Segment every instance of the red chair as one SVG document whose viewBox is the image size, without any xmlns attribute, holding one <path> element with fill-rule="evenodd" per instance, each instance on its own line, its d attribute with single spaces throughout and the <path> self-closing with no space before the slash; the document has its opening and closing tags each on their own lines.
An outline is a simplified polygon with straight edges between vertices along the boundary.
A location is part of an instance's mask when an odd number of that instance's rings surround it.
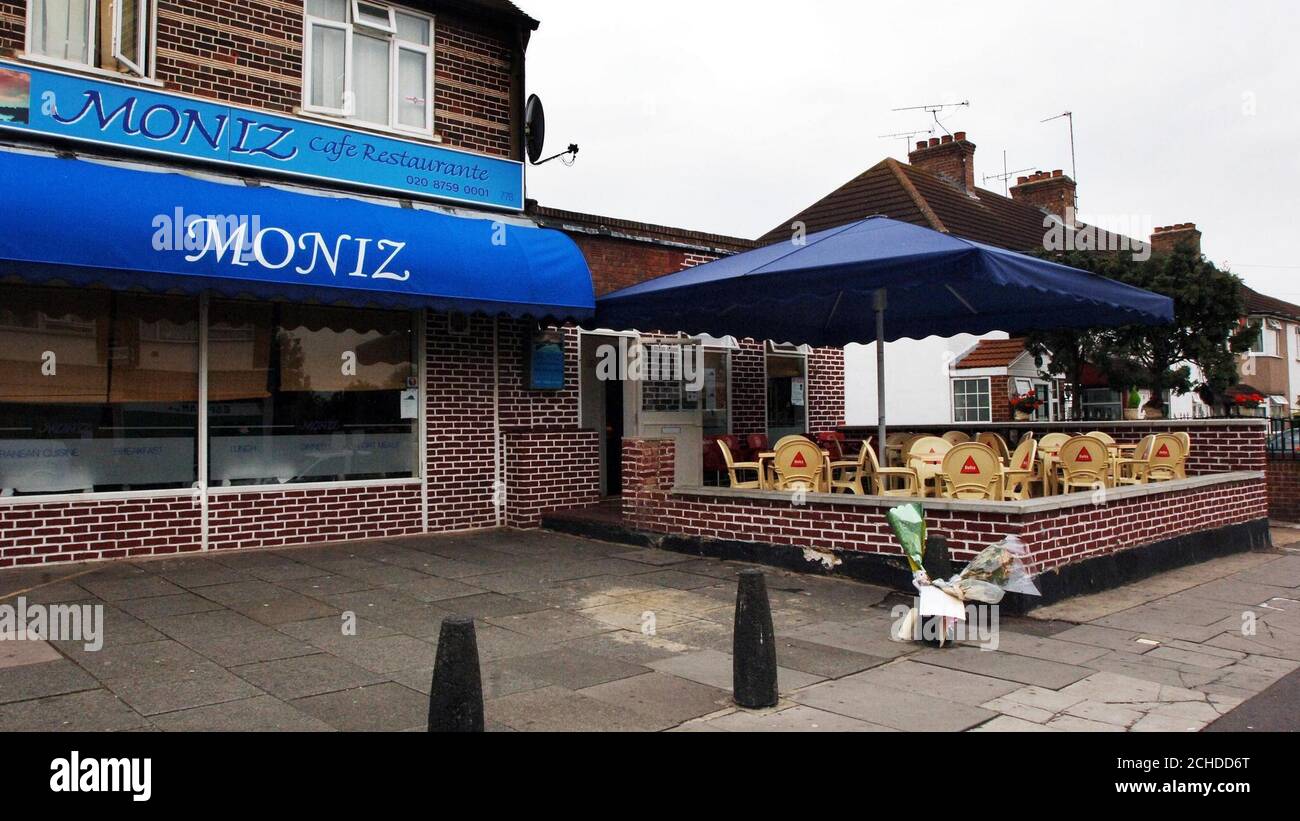
<svg viewBox="0 0 1300 821">
<path fill-rule="evenodd" d="M 736 458 L 744 462 L 743 451 L 739 437 L 728 435 L 708 436 L 704 438 L 702 463 L 704 471 L 713 473 L 716 484 L 721 484 L 721 476 L 727 472 L 728 468 L 720 448 L 716 444 L 720 441 L 725 442 L 733 454 L 742 454 Z"/>
<path fill-rule="evenodd" d="M 816 434 L 815 440 L 821 448 L 829 453 L 832 461 L 841 461 L 845 459 L 845 451 L 844 447 L 845 437 L 843 433 L 838 431 L 829 431 Z"/>
</svg>

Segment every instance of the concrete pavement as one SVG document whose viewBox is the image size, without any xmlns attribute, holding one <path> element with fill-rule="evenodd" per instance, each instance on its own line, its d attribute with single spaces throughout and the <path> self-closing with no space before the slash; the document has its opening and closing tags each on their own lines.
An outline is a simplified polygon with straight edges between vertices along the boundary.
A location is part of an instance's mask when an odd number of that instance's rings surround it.
<svg viewBox="0 0 1300 821">
<path fill-rule="evenodd" d="M 70 603 L 102 605 L 106 620 L 103 650 L 88 653 L 78 642 L 0 642 L 0 730 L 409 730 L 422 728 L 440 621 L 451 613 L 473 616 L 477 623 L 489 730 L 866 731 L 928 730 L 1039 731 L 1199 730 L 1300 667 L 1300 554 L 1244 554 L 1166 574 L 1110 593 L 1060 603 L 1029 618 L 1003 619 L 993 653 L 969 645 L 941 651 L 888 640 L 893 609 L 904 597 L 877 587 L 767 569 L 777 639 L 781 702 L 773 711 L 735 710 L 729 696 L 735 577 L 743 565 L 538 532 L 503 531 L 287 550 L 193 555 L 168 559 L 0 572 L 0 605 Z"/>
</svg>

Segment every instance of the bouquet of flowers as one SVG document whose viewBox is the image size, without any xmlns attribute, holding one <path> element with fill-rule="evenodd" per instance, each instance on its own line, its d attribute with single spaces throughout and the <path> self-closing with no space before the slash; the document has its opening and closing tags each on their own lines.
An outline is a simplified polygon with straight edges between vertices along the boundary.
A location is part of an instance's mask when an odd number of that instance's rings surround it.
<svg viewBox="0 0 1300 821">
<path fill-rule="evenodd" d="M 935 581 L 934 585 L 961 600 L 992 604 L 1000 603 L 1008 591 L 1036 596 L 1040 594 L 1024 564 L 1026 550 L 1019 538 L 1013 535 L 983 550 L 958 574 L 946 581 Z"/>
</svg>

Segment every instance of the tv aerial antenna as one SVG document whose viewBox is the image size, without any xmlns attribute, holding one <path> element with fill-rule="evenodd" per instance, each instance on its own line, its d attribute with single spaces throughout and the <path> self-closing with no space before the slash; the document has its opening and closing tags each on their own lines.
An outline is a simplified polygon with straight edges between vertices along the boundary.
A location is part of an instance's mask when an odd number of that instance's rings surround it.
<svg viewBox="0 0 1300 821">
<path fill-rule="evenodd" d="M 1004 194 L 1009 197 L 1009 180 L 1017 175 L 1029 172 L 1035 169 L 1027 168 L 1012 171 L 1008 170 L 1007 157 L 1007 153 L 1004 149 L 1002 153 L 1003 157 L 1003 174 L 983 175 L 983 182 L 987 185 L 990 180 L 1001 181 L 1004 185 Z"/>
<path fill-rule="evenodd" d="M 534 94 L 528 98 L 525 108 L 525 140 L 527 155 L 530 163 L 536 167 L 562 157 L 564 165 L 571 167 L 576 161 L 579 150 L 578 144 L 570 144 L 566 150 L 544 159 L 542 157 L 545 140 L 546 124 L 544 107 L 539 97 Z"/>
<path fill-rule="evenodd" d="M 932 136 L 934 133 L 934 128 L 930 128 L 925 130 L 920 130 L 908 132 L 903 132 L 883 135 L 879 135 L 879 139 L 900 139 L 904 141 L 906 154 L 911 148 L 913 138 L 920 135 Z"/>
<path fill-rule="evenodd" d="M 1069 120 L 1069 131 L 1071 158 L 1071 175 L 1077 186 L 1077 166 L 1075 144 L 1073 113 L 1072 111 L 1065 111 L 1064 113 L 1047 118 L 1041 121 L 1041 123 L 1047 123 L 1064 118 Z M 1076 212 L 1078 211 L 1078 195 L 1076 186 L 1075 200 L 1074 205 Z"/>
<path fill-rule="evenodd" d="M 933 117 L 935 124 L 951 137 L 953 133 L 948 130 L 939 118 L 939 114 L 946 110 L 970 106 L 970 100 L 965 100 L 960 102 L 912 106 L 892 109 L 893 112 L 914 111 L 923 111 L 930 114 Z"/>
</svg>

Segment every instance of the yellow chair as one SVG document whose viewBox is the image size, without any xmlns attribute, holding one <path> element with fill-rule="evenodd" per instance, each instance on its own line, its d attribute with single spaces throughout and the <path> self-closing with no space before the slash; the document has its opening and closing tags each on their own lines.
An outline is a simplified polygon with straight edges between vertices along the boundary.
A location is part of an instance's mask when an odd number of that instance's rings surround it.
<svg viewBox="0 0 1300 821">
<path fill-rule="evenodd" d="M 943 458 L 954 446 L 943 438 L 932 436 L 923 436 L 915 439 L 909 444 L 906 466 L 915 471 L 921 484 L 922 495 L 930 495 L 931 488 L 937 493 L 937 477 L 942 471 Z"/>
<path fill-rule="evenodd" d="M 941 437 L 953 445 L 968 443 L 972 441 L 971 437 L 966 433 L 958 431 L 949 431 Z"/>
<path fill-rule="evenodd" d="M 761 489 L 760 471 L 762 466 L 757 462 L 735 462 L 729 447 L 725 441 L 717 440 L 717 444 L 721 450 L 724 461 L 726 465 L 731 488 L 738 489 Z M 752 471 L 756 474 L 752 481 L 741 481 L 738 477 L 738 471 Z"/>
<path fill-rule="evenodd" d="M 866 483 L 870 482 L 875 496 L 919 496 L 920 483 L 916 473 L 911 468 L 880 468 L 874 449 L 863 446 L 856 461 L 833 462 L 830 466 L 830 492 L 842 491 L 864 496 L 871 494 Z M 895 479 L 902 480 L 902 488 L 892 487 Z"/>
<path fill-rule="evenodd" d="M 1118 475 L 1118 463 L 1121 457 L 1117 441 L 1110 435 L 1102 431 L 1093 431 L 1086 434 L 1102 441 L 1106 444 L 1110 455 L 1111 465 L 1111 484 L 1113 485 L 1117 479 Z"/>
<path fill-rule="evenodd" d="M 1129 474 L 1119 480 L 1124 484 L 1145 484 L 1186 478 L 1184 446 L 1180 438 L 1173 434 L 1160 434 L 1149 437 L 1144 458 L 1129 460 Z"/>
<path fill-rule="evenodd" d="M 826 461 L 821 448 L 804 437 L 794 436 L 782 439 L 775 448 L 773 461 L 776 476 L 773 486 L 775 490 L 803 490 L 811 492 L 821 492 L 825 490 L 825 471 Z"/>
<path fill-rule="evenodd" d="M 1025 500 L 1031 497 L 1032 486 L 1039 474 L 1036 462 L 1038 443 L 1031 436 L 1022 438 L 1016 450 L 1011 456 L 1007 466 L 1003 471 L 1003 498 L 1009 500 Z"/>
<path fill-rule="evenodd" d="M 943 496 L 947 498 L 997 501 L 1002 499 L 1003 473 L 1002 466 L 993 450 L 985 445 L 973 442 L 955 445 L 944 457 L 940 477 Z"/>
<path fill-rule="evenodd" d="M 1144 483 L 1137 478 L 1140 466 L 1145 465 L 1147 461 L 1156 438 L 1155 434 L 1142 437 L 1135 448 L 1133 457 L 1118 459 L 1116 463 L 1116 484 L 1139 484 Z"/>
<path fill-rule="evenodd" d="M 1110 454 L 1105 442 L 1092 436 L 1085 435 L 1072 438 L 1059 447 L 1055 461 L 1061 471 L 1060 484 L 1061 491 L 1066 494 L 1079 490 L 1096 490 L 1110 487 Z"/>
<path fill-rule="evenodd" d="M 1179 465 L 1180 478 L 1187 478 L 1186 467 L 1187 460 L 1190 456 L 1192 448 L 1190 432 L 1185 431 L 1180 431 L 1173 434 L 1183 446 L 1183 457 Z"/>
<path fill-rule="evenodd" d="M 911 434 L 904 432 L 887 433 L 884 457 L 886 463 L 892 466 L 898 466 L 905 463 L 906 445 L 913 438 Z"/>
<path fill-rule="evenodd" d="M 1062 433 L 1048 433 L 1038 440 L 1039 472 L 1036 483 L 1040 485 L 1043 496 L 1055 495 L 1056 490 L 1055 483 L 1056 474 L 1055 459 L 1058 449 L 1072 437 Z"/>
<path fill-rule="evenodd" d="M 993 432 L 983 432 L 976 437 L 976 441 L 991 448 L 1003 463 L 1007 463 L 1010 458 L 1010 450 L 1006 441 L 1000 434 Z"/>
</svg>

